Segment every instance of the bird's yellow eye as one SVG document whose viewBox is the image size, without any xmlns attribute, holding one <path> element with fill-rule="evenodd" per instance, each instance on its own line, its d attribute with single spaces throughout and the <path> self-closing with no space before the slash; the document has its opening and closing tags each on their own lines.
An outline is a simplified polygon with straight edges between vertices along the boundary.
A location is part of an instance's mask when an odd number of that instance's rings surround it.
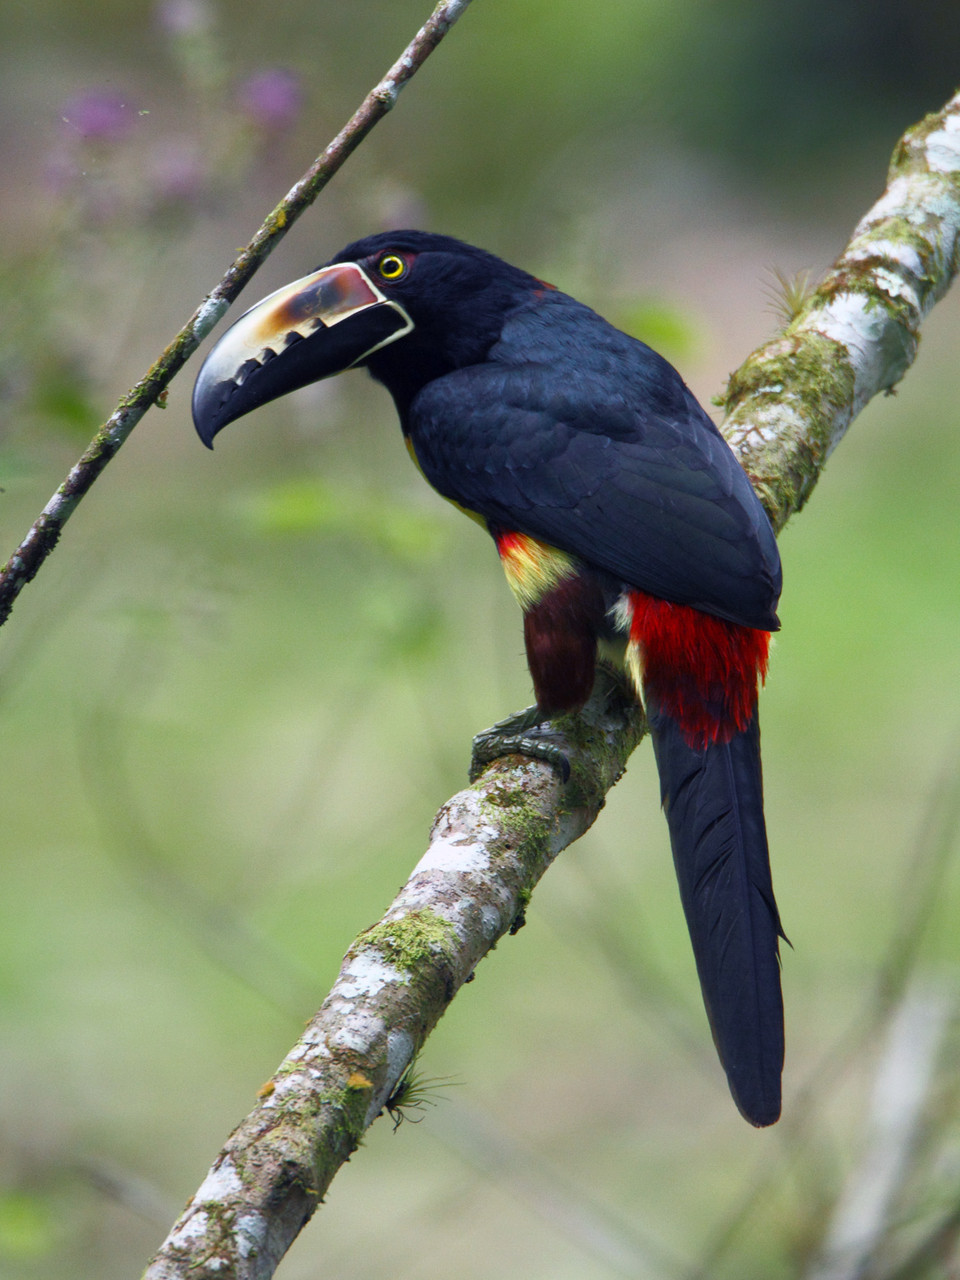
<svg viewBox="0 0 960 1280">
<path fill-rule="evenodd" d="M 404 259 L 396 254 L 387 254 L 378 262 L 378 272 L 383 279 L 393 281 L 400 279 L 407 270 L 407 265 Z"/>
</svg>

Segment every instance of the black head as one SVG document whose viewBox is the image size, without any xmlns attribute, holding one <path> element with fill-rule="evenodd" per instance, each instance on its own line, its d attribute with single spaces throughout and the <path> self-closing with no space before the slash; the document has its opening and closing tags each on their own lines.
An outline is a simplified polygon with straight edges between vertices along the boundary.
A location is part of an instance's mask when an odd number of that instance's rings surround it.
<svg viewBox="0 0 960 1280">
<path fill-rule="evenodd" d="M 353 367 L 364 366 L 392 392 L 402 419 L 412 398 L 422 386 L 454 369 L 481 362 L 499 337 L 507 315 L 543 285 L 533 277 L 486 252 L 447 236 L 414 231 L 399 231 L 372 236 L 349 245 L 322 268 L 271 295 L 242 316 L 210 352 L 198 376 L 193 399 L 194 420 L 201 438 L 209 445 L 219 429 L 245 413 L 296 388 Z"/>
<path fill-rule="evenodd" d="M 402 410 L 419 388 L 450 370 L 481 362 L 500 335 L 506 316 L 542 285 L 539 280 L 490 253 L 448 236 L 408 230 L 377 234 L 352 243 L 333 258 L 332 263 L 357 262 L 388 296 L 400 304 L 413 321 L 413 330 L 401 340 L 384 346 L 364 362 L 373 376 L 390 390 Z"/>
</svg>

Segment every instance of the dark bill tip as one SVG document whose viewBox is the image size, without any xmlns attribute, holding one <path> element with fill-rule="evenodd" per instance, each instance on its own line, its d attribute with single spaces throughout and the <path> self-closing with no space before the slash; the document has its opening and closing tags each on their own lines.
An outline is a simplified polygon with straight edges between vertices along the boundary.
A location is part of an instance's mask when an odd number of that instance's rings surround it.
<svg viewBox="0 0 960 1280">
<path fill-rule="evenodd" d="M 193 390 L 193 422 L 202 441 L 210 448 L 217 432 L 246 413 L 281 396 L 361 363 L 380 347 L 410 332 L 414 325 L 404 309 L 388 297 L 357 262 L 335 262 L 280 288 L 239 317 L 207 355 Z"/>
<path fill-rule="evenodd" d="M 374 349 L 407 331 L 410 325 L 404 313 L 391 304 L 376 304 L 341 321 L 331 328 L 320 328 L 306 338 L 294 333 L 280 352 L 266 347 L 259 357 L 245 359 L 230 376 L 222 376 L 223 365 L 219 345 L 214 348 L 201 370 L 194 388 L 192 406 L 194 423 L 200 439 L 210 448 L 217 433 L 226 425 L 258 407 L 302 387 L 344 371 L 361 360 Z M 226 344 L 230 337 L 229 331 L 222 341 Z"/>
<path fill-rule="evenodd" d="M 192 397 L 193 420 L 199 437 L 208 448 L 222 427 L 271 400 L 362 363 L 376 349 L 407 334 L 414 326 L 402 306 L 387 298 L 356 263 L 341 263 L 320 270 L 275 292 L 242 316 L 210 351 L 198 374 Z"/>
</svg>

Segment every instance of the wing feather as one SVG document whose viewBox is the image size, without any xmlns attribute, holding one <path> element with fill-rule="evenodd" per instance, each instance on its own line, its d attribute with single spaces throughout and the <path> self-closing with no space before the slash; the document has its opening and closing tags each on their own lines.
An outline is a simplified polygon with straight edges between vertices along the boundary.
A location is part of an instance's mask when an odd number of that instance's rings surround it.
<svg viewBox="0 0 960 1280">
<path fill-rule="evenodd" d="M 547 358 L 549 329 L 541 314 L 526 343 L 508 333 L 487 363 L 461 369 L 431 382 L 413 401 L 407 426 L 420 466 L 437 491 L 502 528 L 515 529 L 551 543 L 633 587 L 755 627 L 775 630 L 780 581 L 779 558 L 772 529 L 745 473 L 717 429 L 672 368 L 641 344 L 620 333 L 586 308 L 574 303 L 562 312 L 561 336 L 568 340 L 571 319 L 592 338 L 571 366 Z"/>
</svg>

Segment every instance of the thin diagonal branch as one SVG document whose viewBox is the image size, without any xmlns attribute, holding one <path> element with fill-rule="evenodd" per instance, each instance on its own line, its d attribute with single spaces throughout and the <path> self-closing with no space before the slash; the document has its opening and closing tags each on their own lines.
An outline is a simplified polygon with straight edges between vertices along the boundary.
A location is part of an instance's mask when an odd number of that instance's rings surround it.
<svg viewBox="0 0 960 1280">
<path fill-rule="evenodd" d="M 808 1274 L 808 1280 L 862 1280 L 884 1242 L 892 1207 L 919 1133 L 924 1105 L 928 1100 L 935 1064 L 955 1002 L 949 991 L 915 980 L 904 996 L 887 1029 L 886 1039 L 874 1081 L 863 1149 L 834 1210 L 821 1253 Z"/>
<path fill-rule="evenodd" d="M 172 379 L 297 219 L 310 206 L 339 168 L 396 102 L 400 92 L 468 6 L 471 0 L 442 0 L 406 49 L 380 82 L 371 90 L 353 116 L 267 218 L 221 279 L 143 377 L 119 402 L 41 513 L 7 563 L 0 570 L 0 626 L 8 618 L 16 598 L 25 585 L 32 580 L 57 543 L 67 520 L 150 406 L 158 402 Z"/>
<path fill-rule="evenodd" d="M 259 1104 L 233 1134 L 146 1273 L 145 1280 L 267 1279 L 320 1200 L 339 1165 L 350 1155 L 457 990 L 500 937 L 514 927 L 534 886 L 558 852 L 588 829 L 644 732 L 642 714 L 603 684 L 581 714 L 556 721 L 557 738 L 572 764 L 571 781 L 563 788 L 551 766 L 515 757 L 496 763 L 440 810 L 429 849 L 384 918 L 351 947 L 331 994 L 276 1074 Z M 960 94 L 904 136 L 894 154 L 886 193 L 861 221 L 844 253 L 784 332 L 753 354 L 730 380 L 726 433 L 758 488 L 778 529 L 807 500 L 829 453 L 873 394 L 893 387 L 915 358 L 921 321 L 954 280 L 960 256 Z"/>
</svg>

